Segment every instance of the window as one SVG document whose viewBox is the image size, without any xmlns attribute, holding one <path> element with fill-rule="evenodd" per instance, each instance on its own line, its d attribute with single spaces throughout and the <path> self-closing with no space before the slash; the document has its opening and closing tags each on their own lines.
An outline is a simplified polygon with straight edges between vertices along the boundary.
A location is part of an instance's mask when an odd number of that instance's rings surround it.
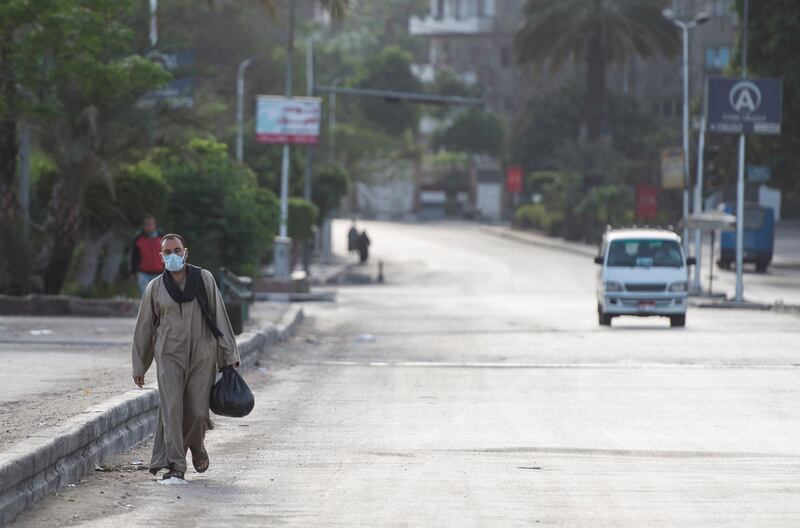
<svg viewBox="0 0 800 528">
<path fill-rule="evenodd" d="M 446 0 L 434 0 L 435 2 L 435 7 L 434 18 L 438 20 L 441 20 L 444 16 L 444 1 Z"/>
<path fill-rule="evenodd" d="M 683 267 L 683 260 L 680 246 L 675 240 L 639 239 L 623 239 L 612 241 L 609 248 L 607 266 L 612 267 Z"/>
<path fill-rule="evenodd" d="M 707 70 L 712 71 L 722 71 L 729 65 L 730 61 L 731 49 L 727 46 L 707 46 L 705 54 L 705 65 Z"/>
</svg>

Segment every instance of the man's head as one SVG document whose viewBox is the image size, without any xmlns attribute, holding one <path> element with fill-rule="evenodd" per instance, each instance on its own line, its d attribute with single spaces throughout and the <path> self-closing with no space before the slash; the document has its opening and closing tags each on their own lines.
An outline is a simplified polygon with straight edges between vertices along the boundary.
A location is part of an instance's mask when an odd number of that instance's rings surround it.
<svg viewBox="0 0 800 528">
<path fill-rule="evenodd" d="M 142 229 L 145 234 L 149 235 L 157 230 L 157 225 L 155 217 L 152 215 L 146 215 L 143 219 L 142 225 Z"/>
<path fill-rule="evenodd" d="M 188 248 L 186 248 L 184 239 L 180 234 L 171 233 L 170 234 L 164 235 L 161 240 L 161 256 L 162 260 L 169 271 L 180 271 L 188 258 Z M 176 266 L 170 266 L 170 261 L 177 262 L 176 258 L 182 260 L 181 265 L 178 269 L 169 269 Z"/>
</svg>

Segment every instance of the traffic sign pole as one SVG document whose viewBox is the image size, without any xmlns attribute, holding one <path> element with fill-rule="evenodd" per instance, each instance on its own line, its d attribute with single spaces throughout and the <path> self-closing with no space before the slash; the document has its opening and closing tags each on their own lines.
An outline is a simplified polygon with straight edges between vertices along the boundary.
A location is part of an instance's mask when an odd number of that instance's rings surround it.
<svg viewBox="0 0 800 528">
<path fill-rule="evenodd" d="M 745 174 L 745 154 L 746 142 L 744 130 L 742 130 L 739 139 L 739 159 L 737 183 L 737 211 L 736 215 L 737 219 L 736 230 L 736 277 L 735 300 L 738 303 L 743 302 L 743 233 L 745 189 L 744 184 Z M 748 0 L 744 0 L 742 51 L 742 78 L 747 78 L 747 54 L 748 22 L 748 10 L 749 4 Z"/>
</svg>

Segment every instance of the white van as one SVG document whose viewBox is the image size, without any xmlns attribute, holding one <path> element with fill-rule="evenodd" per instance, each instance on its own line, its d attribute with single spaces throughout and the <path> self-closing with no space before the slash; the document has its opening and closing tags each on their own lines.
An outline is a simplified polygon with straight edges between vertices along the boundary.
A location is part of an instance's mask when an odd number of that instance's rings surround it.
<svg viewBox="0 0 800 528">
<path fill-rule="evenodd" d="M 600 253 L 594 261 L 601 266 L 597 283 L 597 308 L 599 325 L 609 326 L 613 317 L 621 315 L 642 316 L 668 316 L 672 327 L 685 327 L 688 290 L 688 266 L 694 264 L 695 258 L 685 258 L 679 236 L 667 229 L 634 227 L 608 230 L 604 235 L 600 247 Z"/>
</svg>

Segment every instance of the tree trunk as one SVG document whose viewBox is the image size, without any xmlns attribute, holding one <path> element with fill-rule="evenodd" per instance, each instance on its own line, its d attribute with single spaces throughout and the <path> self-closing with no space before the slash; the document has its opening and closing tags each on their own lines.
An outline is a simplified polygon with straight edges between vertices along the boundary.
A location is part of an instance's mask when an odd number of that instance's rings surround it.
<svg viewBox="0 0 800 528">
<path fill-rule="evenodd" d="M 106 246 L 106 252 L 100 274 L 101 281 L 107 284 L 113 283 L 120 276 L 120 268 L 125 257 L 127 256 L 126 247 L 127 240 L 117 232 L 113 232 Z"/>
<path fill-rule="evenodd" d="M 76 280 L 79 291 L 83 293 L 89 292 L 96 283 L 101 256 L 103 249 L 109 242 L 113 236 L 113 231 L 108 230 L 103 233 L 91 232 L 83 237 L 83 255 L 76 274 Z"/>
<path fill-rule="evenodd" d="M 18 205 L 16 189 L 18 149 L 16 122 L 13 112 L 17 98 L 17 90 L 11 68 L 9 43 L 12 37 L 9 31 L 0 35 L 0 97 L 4 102 L 6 111 L 0 114 L 0 226 L 6 227 L 15 225 Z"/>
<path fill-rule="evenodd" d="M 52 192 L 44 227 L 45 235 L 37 258 L 43 278 L 45 294 L 58 294 L 63 286 L 71 266 L 73 253 L 79 237 L 81 214 L 87 172 L 89 168 L 85 162 L 70 167 L 56 179 Z"/>
<path fill-rule="evenodd" d="M 606 126 L 606 59 L 602 36 L 598 30 L 589 40 L 586 58 L 586 80 L 585 109 L 588 140 L 593 141 L 599 138 L 601 134 L 607 133 Z"/>
</svg>

